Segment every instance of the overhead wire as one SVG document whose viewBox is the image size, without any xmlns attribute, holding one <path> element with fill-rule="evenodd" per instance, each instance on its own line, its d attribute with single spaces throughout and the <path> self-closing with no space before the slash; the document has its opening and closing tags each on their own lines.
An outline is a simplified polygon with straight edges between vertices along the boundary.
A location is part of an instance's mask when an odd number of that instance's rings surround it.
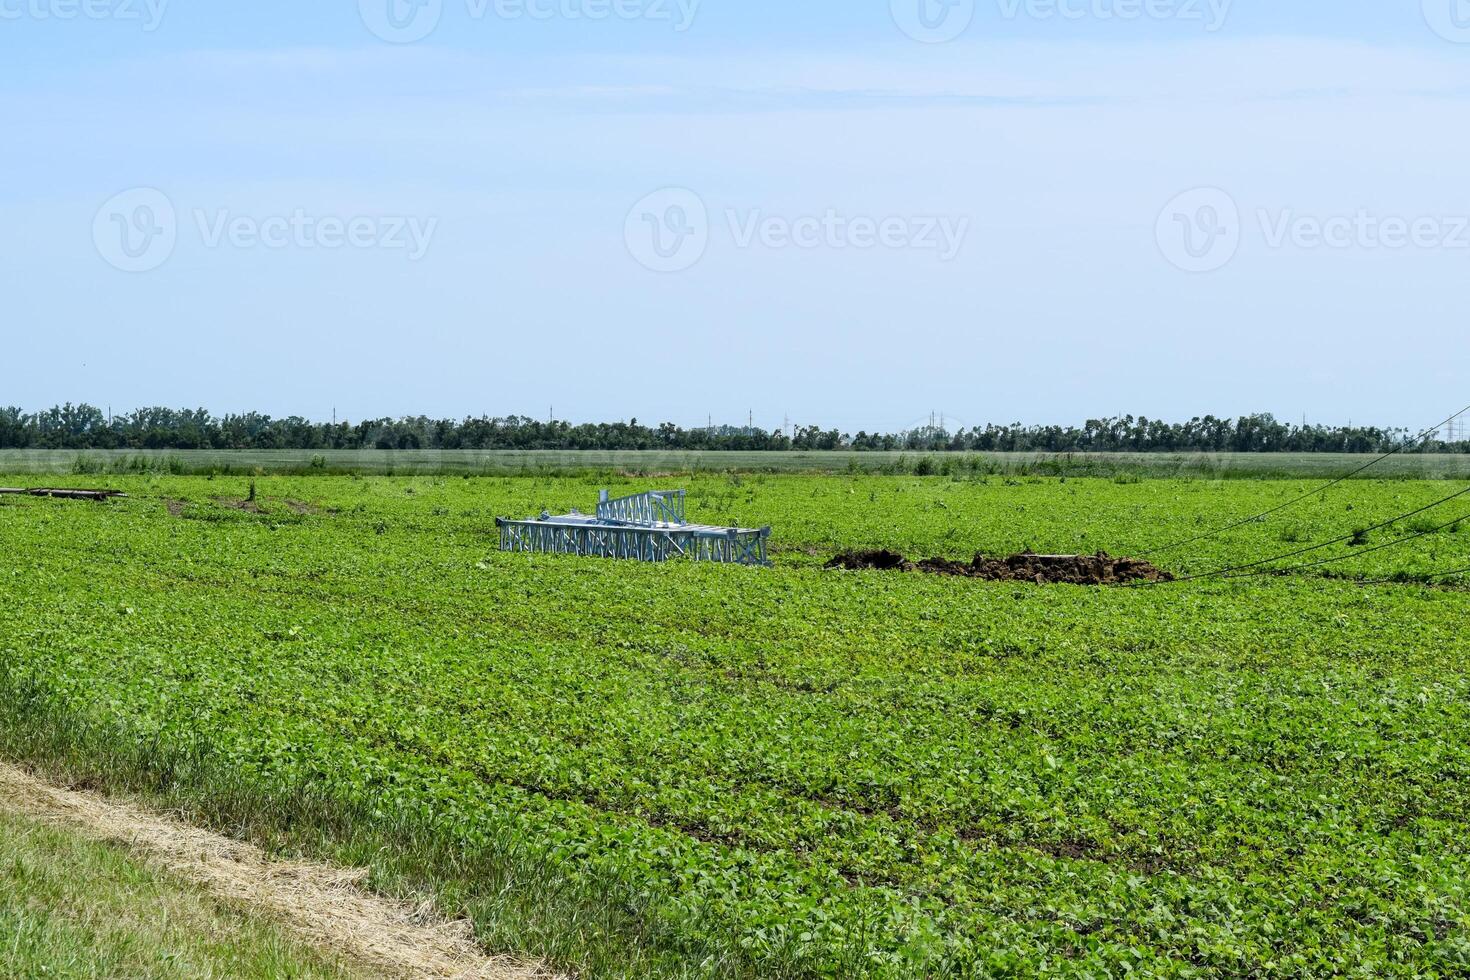
<svg viewBox="0 0 1470 980">
<path fill-rule="evenodd" d="M 1461 490 L 1425 506 L 1331 540 L 1311 545 L 1307 547 L 1246 563 L 1224 567 L 1205 572 L 1173 579 L 1174 583 L 1185 583 L 1220 577 L 1249 577 L 1233 574 L 1260 568 L 1281 561 L 1317 552 L 1336 545 L 1354 541 L 1376 531 L 1381 530 L 1470 495 L 1470 485 Z M 1135 586 L 1166 584 L 1165 582 L 1151 582 L 1134 583 Z M 1443 526 L 1448 528 L 1468 518 L 1461 517 Z M 1399 541 L 1411 540 L 1435 531 L 1427 531 Z M 1366 553 L 1360 551 L 1353 555 L 1343 556 L 1342 560 Z M 1309 563 L 1300 567 L 1314 567 L 1313 563 Z M 1268 570 L 1265 575 L 1280 570 Z"/>
<path fill-rule="evenodd" d="M 1470 574 L 1470 565 L 1462 568 L 1446 571 L 1426 573 L 1422 580 L 1400 576 L 1371 580 L 1361 581 L 1356 584 L 1362 585 L 1401 584 L 1421 584 L 1426 585 L 1437 584 L 1427 580 L 1432 579 L 1442 580 Z"/>
<path fill-rule="evenodd" d="M 1323 485 L 1265 511 L 1206 532 L 1140 553 L 1139 557 L 1146 558 L 1176 550 L 1189 544 L 1193 544 L 1269 517 L 1337 487 L 1376 466 L 1410 449 L 1420 445 L 1452 423 L 1470 412 L 1470 405 L 1461 410 L 1439 424 L 1420 433 L 1414 440 L 1405 443 L 1382 455 Z"/>
<path fill-rule="evenodd" d="M 1467 520 L 1467 516 L 1462 516 L 1438 526 L 1414 533 L 1374 547 L 1361 549 L 1345 555 L 1279 568 L 1273 568 L 1221 576 L 1227 579 L 1253 577 L 1275 574 L 1284 574 L 1290 572 L 1319 567 L 1344 561 L 1389 549 L 1445 530 Z"/>
</svg>

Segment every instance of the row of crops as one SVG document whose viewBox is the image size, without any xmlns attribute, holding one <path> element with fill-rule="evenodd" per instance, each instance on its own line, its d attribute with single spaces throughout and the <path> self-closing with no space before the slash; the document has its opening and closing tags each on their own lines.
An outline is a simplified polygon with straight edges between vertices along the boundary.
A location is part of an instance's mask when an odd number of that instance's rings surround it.
<svg viewBox="0 0 1470 980">
<path fill-rule="evenodd" d="M 294 847 L 345 847 L 380 867 L 383 887 L 429 887 L 476 922 L 486 943 L 601 975 L 924 975 L 1327 973 L 1349 963 L 1374 976 L 1469 971 L 1470 728 L 1469 592 L 1410 584 L 1361 585 L 1315 575 L 1127 590 L 1029 586 L 821 569 L 834 551 L 862 546 L 955 557 L 1026 550 L 1136 552 L 1299 495 L 1296 483 L 770 476 L 692 480 L 690 516 L 725 524 L 776 524 L 777 568 L 653 566 L 496 554 L 490 518 L 577 505 L 597 488 L 579 479 L 259 478 L 136 477 L 116 482 L 133 497 L 109 506 L 0 499 L 7 600 L 0 608 L 1 746 L 193 801 L 201 817 L 235 829 L 267 803 Z M 1269 555 L 1372 524 L 1445 495 L 1444 483 L 1356 483 L 1264 524 L 1251 524 L 1168 557 L 1183 574 Z M 1332 567 L 1334 574 L 1375 578 L 1470 565 L 1470 534 L 1451 528 Z M 221 771 L 240 781 L 228 801 L 215 792 Z M 65 742 L 47 727 L 100 734 Z"/>
</svg>

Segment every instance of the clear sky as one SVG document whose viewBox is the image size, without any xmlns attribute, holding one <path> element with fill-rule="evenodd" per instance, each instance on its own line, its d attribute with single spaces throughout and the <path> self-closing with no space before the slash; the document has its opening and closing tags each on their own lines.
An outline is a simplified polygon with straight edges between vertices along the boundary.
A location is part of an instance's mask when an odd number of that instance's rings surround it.
<svg viewBox="0 0 1470 980">
<path fill-rule="evenodd" d="M 64 400 L 339 416 L 502 414 L 682 422 L 824 423 L 846 429 L 897 430 L 939 411 L 962 421 L 1071 422 L 1114 412 L 1172 418 L 1266 410 L 1288 418 L 1427 426 L 1470 401 L 1470 0 L 357 0 L 0 0 L 0 358 L 0 403 L 36 409 Z"/>
</svg>

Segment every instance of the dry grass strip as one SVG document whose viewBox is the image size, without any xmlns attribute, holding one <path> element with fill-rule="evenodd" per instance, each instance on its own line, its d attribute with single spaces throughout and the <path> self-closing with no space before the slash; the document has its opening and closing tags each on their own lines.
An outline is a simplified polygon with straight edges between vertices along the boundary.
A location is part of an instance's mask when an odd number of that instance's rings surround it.
<svg viewBox="0 0 1470 980">
<path fill-rule="evenodd" d="M 474 943 L 469 923 L 437 920 L 428 907 L 416 907 L 369 894 L 361 886 L 367 871 L 271 859 L 258 848 L 125 803 L 54 786 L 0 762 L 0 807 L 39 821 L 76 830 L 88 838 L 124 844 L 154 865 L 201 885 L 226 903 L 263 914 L 306 942 L 393 977 L 418 980 L 552 980 L 554 975 L 543 968 L 505 958 L 489 957 Z"/>
</svg>

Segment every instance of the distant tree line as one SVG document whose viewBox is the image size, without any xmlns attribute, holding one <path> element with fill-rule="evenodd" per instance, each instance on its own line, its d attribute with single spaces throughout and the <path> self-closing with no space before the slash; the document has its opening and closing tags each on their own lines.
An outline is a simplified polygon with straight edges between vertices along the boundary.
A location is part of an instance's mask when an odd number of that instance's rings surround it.
<svg viewBox="0 0 1470 980">
<path fill-rule="evenodd" d="M 667 422 L 652 428 L 637 421 L 577 424 L 520 417 L 433 419 L 424 416 L 327 423 L 296 417 L 276 418 L 256 412 L 216 417 L 204 409 L 145 408 L 110 417 L 95 406 L 67 404 L 31 414 L 19 408 L 0 408 L 0 449 L 65 449 L 416 450 L 704 450 L 731 451 L 824 450 L 955 452 L 1247 452 L 1361 453 L 1386 452 L 1413 439 L 1418 434 L 1404 429 L 1358 426 L 1293 425 L 1263 413 L 1229 420 L 1205 415 L 1180 424 L 1133 416 L 1089 420 L 1081 426 L 986 425 L 952 433 L 935 425 L 900 433 L 846 433 L 817 426 L 796 426 L 789 432 L 727 426 L 685 429 Z M 1436 437 L 1425 445 L 1427 451 L 1470 452 L 1470 441 L 1448 444 Z"/>
</svg>

